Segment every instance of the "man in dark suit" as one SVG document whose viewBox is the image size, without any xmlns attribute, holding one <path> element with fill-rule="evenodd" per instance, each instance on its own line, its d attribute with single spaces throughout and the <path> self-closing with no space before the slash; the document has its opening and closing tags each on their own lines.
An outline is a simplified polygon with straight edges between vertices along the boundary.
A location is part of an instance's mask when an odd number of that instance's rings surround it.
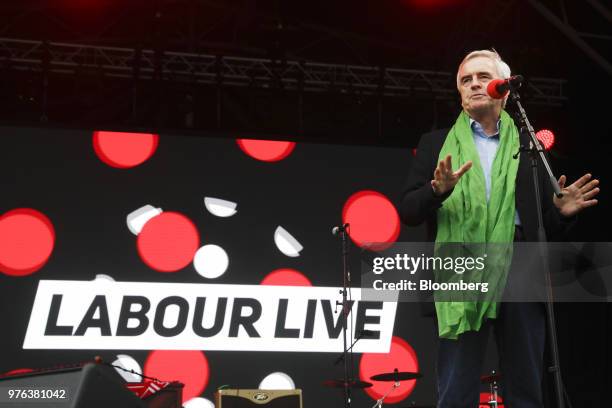
<svg viewBox="0 0 612 408">
<path fill-rule="evenodd" d="M 453 128 L 429 133 L 421 138 L 400 207 L 401 217 L 407 225 L 417 225 L 426 221 L 428 239 L 437 242 L 504 242 L 537 240 L 537 216 L 531 169 L 527 157 L 518 160 L 511 158 L 520 145 L 529 145 L 528 135 L 520 134 L 504 109 L 506 101 L 487 96 L 486 87 L 492 79 L 510 77 L 510 70 L 496 52 L 484 50 L 469 53 L 460 64 L 457 75 L 457 85 L 463 109 Z M 476 317 L 454 310 L 452 315 L 439 302 L 436 306 L 439 340 L 437 372 L 440 408 L 475 408 L 478 404 L 481 368 L 489 332 L 493 328 L 497 345 L 503 379 L 503 394 L 507 408 L 543 407 L 541 386 L 545 335 L 545 309 L 540 303 L 503 303 L 494 309 L 483 311 Z M 586 174 L 566 187 L 566 176 L 561 176 L 558 182 L 563 194 L 561 198 L 554 197 L 548 180 L 541 176 L 540 184 L 544 222 L 549 241 L 561 240 L 578 212 L 597 203 L 598 181 Z"/>
</svg>

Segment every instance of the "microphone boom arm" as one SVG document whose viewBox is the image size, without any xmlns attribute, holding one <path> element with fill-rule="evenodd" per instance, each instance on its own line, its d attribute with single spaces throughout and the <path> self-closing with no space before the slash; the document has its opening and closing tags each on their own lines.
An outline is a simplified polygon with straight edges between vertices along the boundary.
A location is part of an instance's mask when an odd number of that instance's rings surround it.
<svg viewBox="0 0 612 408">
<path fill-rule="evenodd" d="M 511 89 L 511 99 L 515 102 L 519 112 L 521 122 L 527 130 L 531 139 L 532 147 L 531 151 L 538 154 L 541 162 L 544 166 L 555 195 L 559 198 L 563 195 L 560 189 L 557 181 L 551 169 L 549 162 L 544 153 L 544 150 L 536 136 L 534 130 L 520 101 L 520 96 L 515 89 Z"/>
</svg>

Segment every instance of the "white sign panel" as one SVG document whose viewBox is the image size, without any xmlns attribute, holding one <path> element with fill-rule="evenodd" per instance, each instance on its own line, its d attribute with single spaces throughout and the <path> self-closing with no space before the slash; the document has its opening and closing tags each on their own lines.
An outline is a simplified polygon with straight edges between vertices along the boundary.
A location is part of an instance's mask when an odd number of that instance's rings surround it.
<svg viewBox="0 0 612 408">
<path fill-rule="evenodd" d="M 24 349 L 97 349 L 146 350 L 161 349 L 308 352 L 341 352 L 343 348 L 341 309 L 337 302 L 341 301 L 340 288 L 251 285 L 95 281 L 62 281 L 42 280 L 39 284 L 23 345 Z M 395 319 L 397 302 L 361 302 L 361 289 L 352 289 L 353 302 L 349 319 L 349 329 L 358 334 L 363 330 L 371 331 L 370 338 L 362 338 L 355 345 L 354 352 L 389 352 Z"/>
</svg>

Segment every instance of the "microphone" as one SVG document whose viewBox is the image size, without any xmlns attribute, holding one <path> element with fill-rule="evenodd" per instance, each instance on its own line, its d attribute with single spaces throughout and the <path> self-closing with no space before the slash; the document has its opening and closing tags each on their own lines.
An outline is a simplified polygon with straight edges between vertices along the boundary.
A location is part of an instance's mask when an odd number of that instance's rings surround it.
<svg viewBox="0 0 612 408">
<path fill-rule="evenodd" d="M 489 82 L 487 86 L 487 93 L 491 98 L 498 99 L 502 99 L 507 96 L 508 92 L 511 90 L 519 88 L 524 80 L 524 78 L 520 75 L 515 75 L 517 76 L 512 76 L 506 79 L 495 79 Z"/>
<path fill-rule="evenodd" d="M 335 236 L 339 234 L 341 232 L 345 232 L 350 225 L 351 224 L 347 223 L 339 226 L 336 226 L 332 228 L 332 234 Z"/>
</svg>

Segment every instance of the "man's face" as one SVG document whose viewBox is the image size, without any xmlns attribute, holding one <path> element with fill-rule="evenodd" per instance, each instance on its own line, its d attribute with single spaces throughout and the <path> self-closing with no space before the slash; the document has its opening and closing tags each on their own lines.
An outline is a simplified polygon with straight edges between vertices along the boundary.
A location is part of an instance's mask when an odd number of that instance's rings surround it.
<svg viewBox="0 0 612 408">
<path fill-rule="evenodd" d="M 458 78 L 459 82 L 458 87 L 461 96 L 462 106 L 467 113 L 472 117 L 481 115 L 488 112 L 494 113 L 501 109 L 502 104 L 502 100 L 494 99 L 488 96 L 486 87 L 490 81 L 499 77 L 494 61 L 486 57 L 475 57 L 465 62 L 460 68 Z"/>
</svg>

